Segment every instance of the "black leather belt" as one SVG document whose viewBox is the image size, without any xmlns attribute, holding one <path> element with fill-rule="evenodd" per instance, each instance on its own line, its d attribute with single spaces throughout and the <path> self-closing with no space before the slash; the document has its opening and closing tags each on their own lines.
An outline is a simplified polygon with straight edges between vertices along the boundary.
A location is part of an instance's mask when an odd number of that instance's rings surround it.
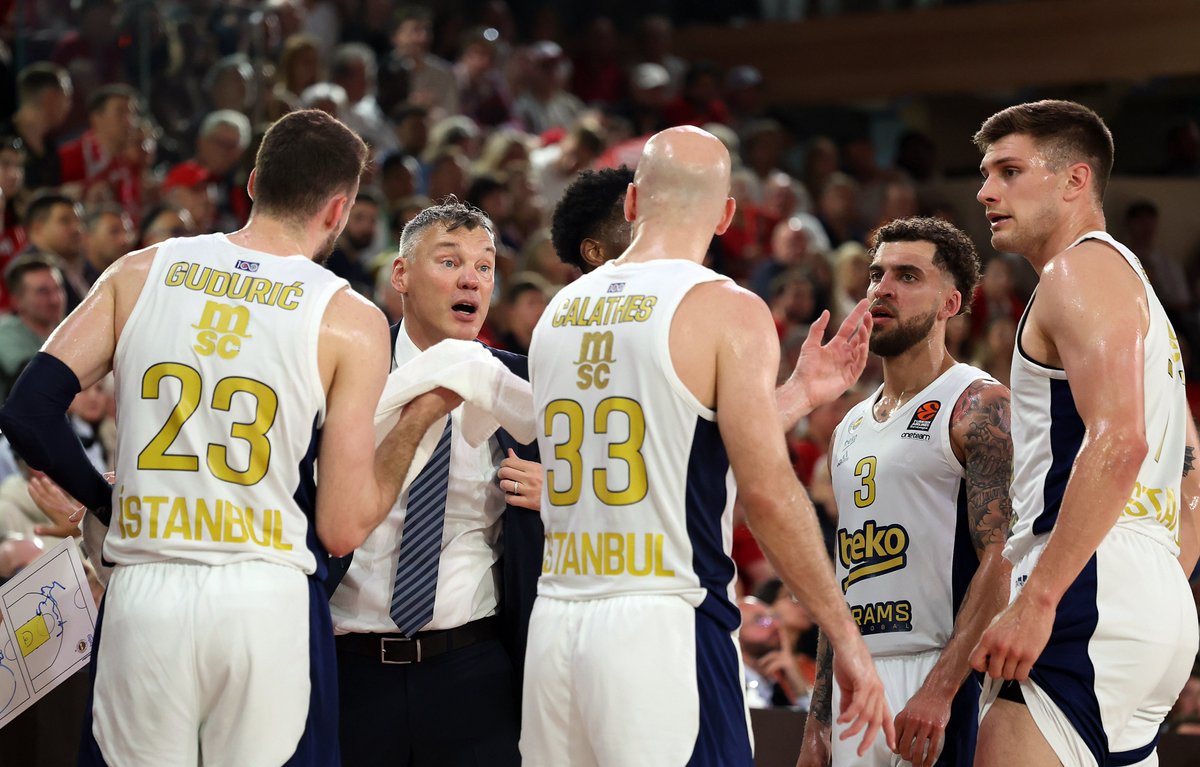
<svg viewBox="0 0 1200 767">
<path fill-rule="evenodd" d="M 340 650 L 375 658 L 384 664 L 407 664 L 418 663 L 448 652 L 499 637 L 499 624 L 497 616 L 489 616 L 452 629 L 418 632 L 412 639 L 399 634 L 353 633 L 335 636 L 336 647 Z"/>
</svg>

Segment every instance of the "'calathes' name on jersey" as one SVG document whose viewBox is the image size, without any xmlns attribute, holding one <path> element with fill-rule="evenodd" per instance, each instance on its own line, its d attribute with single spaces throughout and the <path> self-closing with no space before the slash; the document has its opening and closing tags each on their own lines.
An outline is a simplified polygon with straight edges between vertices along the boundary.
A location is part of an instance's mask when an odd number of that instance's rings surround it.
<svg viewBox="0 0 1200 767">
<path fill-rule="evenodd" d="M 881 424 L 871 412 L 883 388 L 853 408 L 835 431 L 830 465 L 839 518 L 835 556 L 836 576 L 871 653 L 877 656 L 920 652 L 944 647 L 952 633 L 954 618 L 979 563 L 969 535 L 963 468 L 951 448 L 949 420 L 960 395 L 972 382 L 991 377 L 979 369 L 960 363 L 950 368 Z"/>
<path fill-rule="evenodd" d="M 729 556 L 733 482 L 713 411 L 700 404 L 677 376 L 670 358 L 669 335 L 676 308 L 694 285 L 726 278 L 687 260 L 664 260 L 647 263 L 607 264 L 562 289 L 535 329 L 530 355 L 530 372 L 539 427 L 539 446 L 547 468 L 542 510 L 547 539 L 539 594 L 566 599 L 641 593 L 678 593 L 695 606 L 707 604 L 735 626 L 738 616 L 731 599 L 734 568 Z"/>
<path fill-rule="evenodd" d="M 252 558 L 274 561 L 313 573 L 324 560 L 311 532 L 315 511 L 314 460 L 317 428 L 324 416 L 324 394 L 317 363 L 317 343 L 321 319 L 332 295 L 347 284 L 304 256 L 280 257 L 240 248 L 220 234 L 166 241 L 158 246 L 144 286 L 120 338 L 114 358 L 119 419 L 114 515 L 104 548 L 107 559 L 122 564 L 177 559 L 215 565 Z"/>
</svg>

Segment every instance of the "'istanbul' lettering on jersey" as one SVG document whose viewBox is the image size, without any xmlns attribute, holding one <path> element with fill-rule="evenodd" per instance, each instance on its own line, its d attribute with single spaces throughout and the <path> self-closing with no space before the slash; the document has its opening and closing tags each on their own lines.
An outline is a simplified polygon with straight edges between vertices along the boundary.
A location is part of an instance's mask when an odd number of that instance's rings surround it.
<svg viewBox="0 0 1200 767">
<path fill-rule="evenodd" d="M 674 260 L 637 264 L 607 264 L 564 288 L 536 327 L 529 359 L 539 429 L 539 446 L 546 465 L 543 517 L 547 534 L 539 594 L 567 600 L 642 593 L 678 594 L 699 608 L 709 595 L 722 624 L 737 625 L 732 588 L 734 570 L 726 542 L 731 540 L 733 481 L 713 410 L 703 407 L 677 377 L 670 358 L 669 335 L 673 315 L 688 291 L 697 284 L 727 279 L 695 263 Z"/>
<path fill-rule="evenodd" d="M 105 542 L 105 557 L 122 564 L 178 559 L 213 565 L 255 558 L 278 562 L 312 574 L 324 552 L 313 553 L 308 539 L 315 511 L 313 461 L 316 432 L 324 413 L 324 393 L 315 356 L 320 322 L 330 298 L 347 283 L 305 257 L 274 257 L 237 247 L 221 234 L 169 240 L 159 245 L 144 287 L 122 333 L 114 357 L 119 412 L 130 415 L 119 422 L 115 522 Z"/>
</svg>

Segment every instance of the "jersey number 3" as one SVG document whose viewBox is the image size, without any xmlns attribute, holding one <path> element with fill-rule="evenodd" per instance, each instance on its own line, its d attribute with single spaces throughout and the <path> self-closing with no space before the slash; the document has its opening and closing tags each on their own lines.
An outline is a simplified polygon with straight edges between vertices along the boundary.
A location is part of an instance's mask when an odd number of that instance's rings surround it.
<svg viewBox="0 0 1200 767">
<path fill-rule="evenodd" d="M 854 473 L 861 481 L 862 487 L 855 491 L 854 496 L 855 505 L 859 508 L 864 508 L 871 505 L 875 499 L 875 484 L 874 479 L 877 462 L 876 456 L 868 456 L 863 458 L 856 464 Z"/>
<path fill-rule="evenodd" d="M 610 418 L 615 413 L 623 415 L 628 422 L 628 438 L 621 442 L 608 443 L 607 458 L 624 462 L 628 467 L 628 485 L 622 489 L 611 489 L 608 468 L 595 468 L 592 472 L 592 487 L 597 498 L 606 505 L 619 506 L 637 503 L 646 496 L 648 488 L 646 465 L 641 451 L 646 429 L 644 414 L 638 401 L 623 397 L 608 397 L 598 403 L 593 418 L 593 430 L 595 434 L 608 434 Z M 547 438 L 552 437 L 555 418 L 565 417 L 567 424 L 566 441 L 554 444 L 554 458 L 565 463 L 569 466 L 569 483 L 565 489 L 559 489 L 561 472 L 554 469 L 547 469 L 546 482 L 550 503 L 555 506 L 573 505 L 579 501 L 583 484 L 583 459 L 581 449 L 586 431 L 585 414 L 581 405 L 574 400 L 558 399 L 549 403 L 545 411 L 544 429 Z"/>
<path fill-rule="evenodd" d="M 234 484 L 247 486 L 256 484 L 266 475 L 272 449 L 267 434 L 275 420 L 278 407 L 278 396 L 269 386 L 257 380 L 235 376 L 220 379 L 213 389 L 210 406 L 213 410 L 231 411 L 234 395 L 241 393 L 254 397 L 254 419 L 248 422 L 234 422 L 230 428 L 230 436 L 249 444 L 249 458 L 245 469 L 233 468 L 229 462 L 228 447 L 210 442 L 207 449 L 206 465 L 215 478 Z M 181 363 L 158 363 L 148 369 L 143 378 L 141 395 L 143 399 L 160 399 L 162 379 L 172 378 L 180 382 L 180 397 L 161 429 L 139 454 L 137 464 L 138 470 L 199 471 L 199 457 L 191 454 L 177 454 L 168 452 L 187 422 L 199 407 L 203 389 L 200 372 Z"/>
</svg>

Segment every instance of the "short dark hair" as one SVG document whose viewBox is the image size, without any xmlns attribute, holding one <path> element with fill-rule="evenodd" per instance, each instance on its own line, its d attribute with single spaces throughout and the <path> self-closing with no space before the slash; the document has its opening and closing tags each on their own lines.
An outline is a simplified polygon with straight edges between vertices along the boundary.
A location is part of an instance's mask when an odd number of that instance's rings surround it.
<svg viewBox="0 0 1200 767">
<path fill-rule="evenodd" d="M 321 110 L 309 109 L 289 113 L 273 124 L 264 135 L 256 157 L 254 208 L 268 215 L 291 221 L 302 221 L 316 214 L 330 197 L 341 192 L 348 193 L 359 180 L 369 152 L 361 138 L 342 123 Z"/>
<path fill-rule="evenodd" d="M 394 124 L 398 125 L 411 117 L 419 117 L 423 118 L 428 117 L 429 113 L 428 107 L 407 101 L 403 101 L 395 105 L 389 115 L 390 119 Z"/>
<path fill-rule="evenodd" d="M 627 188 L 634 178 L 634 171 L 624 165 L 616 169 L 584 170 L 567 188 L 553 211 L 551 227 L 552 244 L 558 256 L 563 262 L 577 266 L 586 272 L 592 267 L 583 260 L 579 247 L 585 238 L 613 242 L 618 239 L 618 228 L 630 226 L 624 217 L 624 199 Z"/>
<path fill-rule="evenodd" d="M 87 102 L 87 113 L 91 115 L 104 110 L 110 100 L 120 98 L 128 99 L 138 104 L 138 93 L 128 85 L 120 84 L 111 84 L 102 86 L 92 93 Z"/>
<path fill-rule="evenodd" d="M 548 299 L 554 294 L 554 288 L 543 276 L 535 272 L 518 272 L 510 278 L 509 283 L 504 293 L 504 303 L 510 306 L 516 303 L 519 298 L 527 292 L 536 291 L 540 292 Z"/>
<path fill-rule="evenodd" d="M 968 314 L 973 293 L 980 276 L 980 261 L 973 242 L 964 232 L 942 219 L 931 217 L 910 217 L 892 221 L 876 230 L 872 235 L 869 256 L 873 259 L 882 244 L 892 242 L 931 242 L 935 247 L 933 263 L 952 277 L 956 288 L 962 297 L 958 314 Z"/>
<path fill-rule="evenodd" d="M 18 295 L 23 291 L 25 275 L 39 271 L 48 271 L 59 274 L 61 282 L 61 270 L 55 261 L 48 257 L 37 253 L 30 253 L 15 258 L 3 272 L 3 280 L 10 295 Z"/>
<path fill-rule="evenodd" d="M 64 81 L 69 81 L 69 76 L 66 70 L 59 66 L 48 62 L 39 62 L 23 68 L 18 77 L 18 91 L 20 104 L 24 104 L 35 99 L 46 90 L 53 89 L 62 91 Z"/>
<path fill-rule="evenodd" d="M 65 205 L 74 209 L 77 202 L 70 197 L 52 189 L 37 192 L 30 201 L 26 209 L 25 224 L 30 227 L 36 223 L 40 223 L 49 217 L 54 207 L 58 205 Z"/>
<path fill-rule="evenodd" d="M 171 213 L 181 218 L 186 214 L 182 208 L 168 203 L 159 203 L 147 211 L 142 217 L 138 226 L 137 239 L 137 246 L 142 247 L 147 237 L 150 233 L 158 219 L 167 213 Z"/>
<path fill-rule="evenodd" d="M 508 189 L 506 185 L 499 177 L 489 174 L 481 174 L 472 180 L 466 192 L 466 202 L 473 206 L 482 208 L 482 201 L 494 191 Z"/>
<path fill-rule="evenodd" d="M 981 152 L 986 152 L 988 147 L 1006 136 L 1017 134 L 1029 135 L 1044 150 L 1057 171 L 1072 163 L 1085 162 L 1092 169 L 1097 197 L 1102 201 L 1113 165 L 1114 147 L 1111 133 L 1101 118 L 1092 110 L 1075 102 L 1060 100 L 1043 100 L 1008 107 L 987 119 L 973 137 L 974 142 Z"/>
<path fill-rule="evenodd" d="M 382 207 L 382 200 L 380 195 L 368 189 L 360 189 L 355 198 L 355 204 L 362 202 L 375 205 L 377 208 Z"/>
<path fill-rule="evenodd" d="M 409 260 L 415 255 L 414 250 L 425 231 L 436 225 L 440 225 L 448 232 L 465 227 L 469 232 L 482 226 L 495 241 L 495 227 L 486 214 L 479 208 L 460 202 L 452 194 L 439 203 L 424 209 L 405 225 L 400 240 L 398 250 L 399 256 Z"/>
<path fill-rule="evenodd" d="M 412 155 L 399 150 L 395 150 L 387 153 L 380 163 L 380 174 L 384 175 L 400 166 L 406 166 L 410 159 L 414 161 L 417 159 Z"/>
<path fill-rule="evenodd" d="M 112 203 L 99 203 L 86 209 L 84 220 L 85 229 L 90 231 L 99 224 L 105 216 L 112 215 L 120 218 L 127 215 L 126 210 L 119 205 Z"/>
<path fill-rule="evenodd" d="M 429 8 L 422 5 L 414 4 L 406 4 L 399 7 L 396 11 L 393 17 L 392 31 L 393 33 L 400 28 L 400 26 L 409 21 L 417 21 L 431 26 L 433 22 L 433 13 Z"/>
</svg>

